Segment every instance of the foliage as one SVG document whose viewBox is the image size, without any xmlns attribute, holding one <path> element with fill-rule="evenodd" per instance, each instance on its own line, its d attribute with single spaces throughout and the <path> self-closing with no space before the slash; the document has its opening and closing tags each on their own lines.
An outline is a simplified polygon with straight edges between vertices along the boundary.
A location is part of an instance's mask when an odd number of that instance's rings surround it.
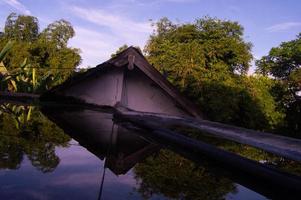
<svg viewBox="0 0 301 200">
<path fill-rule="evenodd" d="M 301 163 L 296 161 L 291 161 L 293 160 L 283 158 L 271 153 L 269 153 L 263 150 L 243 144 L 238 143 L 233 141 L 221 138 L 216 137 L 211 134 L 206 133 L 194 128 L 189 127 L 185 127 L 177 125 L 177 126 L 170 127 L 174 131 L 178 132 L 196 140 L 200 140 L 208 144 L 210 144 L 219 148 L 236 154 L 249 159 L 271 166 L 280 170 L 285 171 L 292 174 L 301 175 Z"/>
<path fill-rule="evenodd" d="M 272 79 L 260 76 L 244 76 L 240 77 L 230 78 L 226 80 L 217 80 L 213 79 L 204 81 L 193 96 L 195 97 L 203 112 L 206 113 L 207 117 L 215 121 L 223 122 L 259 130 L 272 130 L 280 126 L 285 116 L 282 110 L 277 107 L 277 104 L 270 92 L 275 84 Z"/>
<path fill-rule="evenodd" d="M 6 55 L 9 51 L 13 44 L 10 40 L 0 53 L 0 75 L 2 75 L 1 81 L 0 84 L 0 89 L 2 90 L 6 90 L 12 92 L 42 92 L 50 88 L 55 81 L 55 78 L 50 71 L 43 76 L 38 79 L 36 71 L 36 68 L 32 68 L 30 64 L 27 63 L 27 59 L 26 58 L 20 66 L 20 67 L 10 71 L 5 67 L 2 61 L 5 57 Z"/>
<path fill-rule="evenodd" d="M 285 120 L 284 125 L 281 130 L 282 131 L 296 136 L 300 132 L 301 122 L 301 98 L 298 94 L 301 90 L 301 32 L 296 39 L 286 42 L 281 43 L 278 47 L 272 48 L 267 56 L 263 56 L 261 59 L 256 61 L 257 69 L 257 73 L 261 74 L 265 76 L 270 76 L 275 79 L 279 80 L 278 86 L 274 89 L 273 94 L 277 99 L 281 107 L 285 110 L 286 116 Z"/>
<path fill-rule="evenodd" d="M 11 48 L 13 44 L 11 41 L 9 41 L 0 52 L 0 89 L 1 91 L 5 89 L 9 90 L 14 89 L 16 90 L 17 87 L 15 81 L 11 79 L 10 80 L 10 75 L 8 71 L 5 66 L 4 67 L 3 61 L 6 55 Z"/>
<path fill-rule="evenodd" d="M 53 23 L 49 24 L 47 28 L 41 33 L 41 37 L 43 37 L 50 42 L 54 41 L 58 46 L 58 47 L 62 48 L 66 47 L 69 40 L 70 39 L 75 36 L 75 32 L 71 24 L 67 21 L 62 19 L 63 20 L 56 21 Z"/>
<path fill-rule="evenodd" d="M 283 79 L 288 79 L 292 72 L 296 71 L 296 70 L 300 69 L 301 61 L 301 32 L 297 37 L 297 39 L 287 42 L 285 42 L 281 43 L 279 47 L 275 47 L 271 49 L 268 55 L 257 61 L 257 72 L 261 73 L 265 75 L 271 75 L 276 78 Z"/>
<path fill-rule="evenodd" d="M 14 41 L 14 45 L 10 49 L 3 61 L 3 63 L 9 72 L 20 68 L 20 63 L 23 63 L 26 58 L 28 63 L 30 63 L 30 68 L 36 68 L 36 73 L 37 83 L 44 82 L 39 85 L 45 85 L 45 82 L 48 82 L 48 87 L 50 87 L 50 81 L 54 85 L 62 82 L 70 76 L 78 65 L 80 64 L 81 58 L 79 54 L 79 49 L 71 48 L 67 46 L 68 42 L 75 34 L 73 29 L 70 23 L 64 20 L 57 21 L 49 25 L 46 29 L 39 33 L 39 27 L 37 18 L 31 16 L 17 15 L 12 12 L 7 19 L 3 35 L 0 39 L 0 50 L 10 41 Z M 48 88 L 45 86 L 34 91 L 40 92 Z"/>
<path fill-rule="evenodd" d="M 174 24 L 165 17 L 155 24 L 156 30 L 149 40 L 145 48 L 148 60 L 164 74 L 175 85 L 200 106 L 200 110 L 211 120 L 227 123 L 260 130 L 273 130 L 280 126 L 285 116 L 282 109 L 277 104 L 276 99 L 271 93 L 276 82 L 268 78 L 260 76 L 247 76 L 246 73 L 249 68 L 249 64 L 252 58 L 251 51 L 251 44 L 243 41 L 243 27 L 236 22 L 226 21 L 208 17 L 196 20 L 196 23 L 180 24 Z"/>
<path fill-rule="evenodd" d="M 198 165 L 172 152 L 165 150 L 161 150 L 158 155 L 150 156 L 143 162 L 135 166 L 134 170 L 138 184 L 138 192 L 146 199 L 150 198 L 154 195 L 158 195 L 162 194 L 168 198 L 179 199 L 202 199 L 206 200 L 213 199 L 222 199 L 227 193 L 235 191 L 235 186 L 230 180 L 220 176 L 217 178 L 206 168 Z"/>
<path fill-rule="evenodd" d="M 70 138 L 66 135 L 37 110 L 35 107 L 29 106 L 18 106 L 10 104 L 2 104 L 0 107 L 0 168 L 5 169 L 14 169 L 19 168 L 25 154 L 34 166 L 44 173 L 53 171 L 59 163 L 59 157 L 55 155 L 55 146 L 66 146 Z"/>
<path fill-rule="evenodd" d="M 38 37 L 39 31 L 38 20 L 36 17 L 21 15 L 18 16 L 16 13 L 11 13 L 7 18 L 6 22 L 5 23 L 4 33 L 4 37 L 16 40 L 31 42 L 37 39 Z"/>
<path fill-rule="evenodd" d="M 241 73 L 246 73 L 249 67 L 249 63 L 252 57 L 250 50 L 252 44 L 244 42 L 243 37 L 243 29 L 237 22 L 223 21 L 215 18 L 205 17 L 206 18 L 198 19 L 194 24 L 184 24 L 180 25 L 174 24 L 166 18 L 161 19 L 160 21 L 156 23 L 156 31 L 150 38 L 145 48 L 147 54 L 150 62 L 154 64 L 161 71 L 166 71 L 173 77 L 177 79 L 182 76 L 184 80 L 194 73 L 201 73 L 209 71 L 213 69 L 232 72 L 237 71 Z"/>
<path fill-rule="evenodd" d="M 115 53 L 111 54 L 111 58 L 115 57 L 120 53 L 129 47 L 127 46 L 129 45 L 125 44 L 123 45 L 117 49 L 117 51 Z"/>
<path fill-rule="evenodd" d="M 111 58 L 115 57 L 116 56 L 120 53 L 130 47 L 126 44 L 123 45 L 117 49 L 117 51 L 115 53 L 111 54 Z M 135 48 L 139 50 L 141 52 L 142 52 L 139 46 L 135 46 Z"/>
</svg>

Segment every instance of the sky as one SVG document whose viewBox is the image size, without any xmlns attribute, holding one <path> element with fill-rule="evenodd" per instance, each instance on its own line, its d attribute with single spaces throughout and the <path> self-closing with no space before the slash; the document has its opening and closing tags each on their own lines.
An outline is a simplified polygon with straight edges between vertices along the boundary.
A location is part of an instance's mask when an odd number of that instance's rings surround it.
<svg viewBox="0 0 301 200">
<path fill-rule="evenodd" d="M 68 20 L 73 26 L 76 33 L 75 37 L 71 39 L 69 46 L 80 48 L 83 61 L 80 67 L 93 67 L 109 59 L 111 54 L 124 44 L 136 46 L 143 48 L 153 31 L 151 23 L 156 21 L 163 17 L 167 17 L 171 20 L 177 23 L 186 23 L 193 22 L 198 18 L 206 16 L 216 17 L 220 19 L 236 21 L 240 23 L 244 28 L 244 40 L 253 44 L 252 52 L 256 60 L 267 54 L 272 47 L 276 47 L 282 42 L 294 39 L 301 30 L 301 0 L 152 0 L 45 0 L 0 0 L 0 31 L 3 30 L 6 18 L 11 12 L 15 12 L 19 14 L 31 15 L 38 18 L 40 25 L 40 30 L 42 30 L 49 24 L 56 20 L 63 19 Z M 253 65 L 251 71 L 255 70 Z"/>
</svg>

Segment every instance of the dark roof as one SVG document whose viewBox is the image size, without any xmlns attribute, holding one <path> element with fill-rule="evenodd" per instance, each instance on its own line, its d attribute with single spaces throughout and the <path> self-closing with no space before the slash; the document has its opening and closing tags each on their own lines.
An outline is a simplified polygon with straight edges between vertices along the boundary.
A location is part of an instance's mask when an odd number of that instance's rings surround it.
<svg viewBox="0 0 301 200">
<path fill-rule="evenodd" d="M 80 81 L 99 74 L 105 71 L 109 70 L 113 67 L 122 67 L 127 66 L 131 70 L 135 66 L 139 69 L 153 81 L 163 90 L 170 96 L 185 110 L 193 116 L 199 118 L 203 115 L 201 113 L 195 105 L 184 97 L 165 77 L 148 62 L 141 52 L 137 49 L 133 47 L 130 47 L 125 50 L 116 55 L 116 56 L 101 64 L 96 66 L 95 68 L 92 68 L 83 73 L 78 74 L 69 79 L 62 84 L 55 87 L 45 94 L 48 95 L 69 87 L 74 84 Z"/>
</svg>

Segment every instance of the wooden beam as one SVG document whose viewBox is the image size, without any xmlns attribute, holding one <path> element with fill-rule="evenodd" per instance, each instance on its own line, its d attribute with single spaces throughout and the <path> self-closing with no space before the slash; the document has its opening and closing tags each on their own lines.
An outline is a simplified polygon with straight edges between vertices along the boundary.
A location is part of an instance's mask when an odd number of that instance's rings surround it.
<svg viewBox="0 0 301 200">
<path fill-rule="evenodd" d="M 268 191 L 260 192 L 274 199 L 277 198 L 283 199 L 289 195 L 291 199 L 300 199 L 299 195 L 301 190 L 301 177 L 287 173 L 274 168 L 243 157 L 233 153 L 225 151 L 214 146 L 188 137 L 170 130 L 163 128 L 164 122 L 158 123 L 153 121 L 149 121 L 144 119 L 139 119 L 131 117 L 119 113 L 114 116 L 119 120 L 115 121 L 127 129 L 137 132 L 137 134 L 141 134 L 145 137 L 156 142 L 169 149 L 193 161 L 198 162 L 202 159 L 209 160 L 213 162 L 217 165 L 230 171 L 231 171 L 232 175 L 240 184 L 243 178 L 250 179 L 242 185 L 249 186 L 252 182 L 263 183 L 262 186 Z M 252 188 L 257 186 L 253 184 Z"/>
<path fill-rule="evenodd" d="M 15 103 L 25 105 L 34 105 L 39 103 L 39 99 L 40 95 L 36 94 L 26 93 L 22 93 L 4 92 L 0 92 L 0 103 Z"/>
<path fill-rule="evenodd" d="M 129 111 L 123 108 L 118 108 L 120 117 L 121 115 L 123 119 L 135 123 L 143 121 L 146 121 L 151 123 L 158 128 L 163 127 L 167 128 L 174 125 L 180 125 L 186 127 L 193 128 L 216 137 L 225 139 L 258 148 L 270 153 L 293 160 L 301 162 L 301 140 L 277 135 L 275 134 L 261 132 L 243 128 L 210 121 L 192 118 L 185 118 L 163 115 Z"/>
</svg>

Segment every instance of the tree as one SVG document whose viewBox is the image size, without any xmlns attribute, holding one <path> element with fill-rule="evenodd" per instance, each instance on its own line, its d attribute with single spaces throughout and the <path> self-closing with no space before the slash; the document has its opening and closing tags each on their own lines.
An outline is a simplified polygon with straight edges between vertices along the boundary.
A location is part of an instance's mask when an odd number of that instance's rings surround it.
<svg viewBox="0 0 301 200">
<path fill-rule="evenodd" d="M 128 48 L 128 46 L 129 45 L 125 44 L 123 45 L 117 49 L 117 51 L 115 53 L 111 54 L 111 58 L 115 57 L 116 56 L 121 52 Z"/>
<path fill-rule="evenodd" d="M 208 17 L 204 17 L 195 21 L 194 23 L 180 24 L 174 24 L 165 17 L 155 24 L 156 29 L 153 35 L 151 35 L 144 50 L 149 61 L 162 73 L 167 75 L 167 78 L 191 99 L 199 105 L 200 109 L 208 119 L 212 120 L 260 130 L 274 130 L 281 124 L 284 117 L 282 110 L 278 108 L 276 100 L 270 93 L 275 82 L 264 77 L 258 76 L 246 76 L 252 58 L 251 49 L 251 44 L 243 40 L 243 27 L 236 22 L 226 21 Z"/>
<path fill-rule="evenodd" d="M 261 60 L 257 60 L 256 64 L 258 68 L 257 67 L 257 72 L 260 73 L 267 75 L 271 75 L 276 78 L 283 79 L 288 79 L 291 73 L 295 71 L 296 70 L 300 69 L 301 63 L 301 32 L 297 37 L 297 39 L 287 42 L 285 42 L 281 43 L 279 47 L 276 47 L 272 48 L 267 56 L 263 56 Z"/>
<path fill-rule="evenodd" d="M 111 54 L 111 58 L 112 58 L 116 56 L 120 53 L 130 47 L 126 44 L 123 45 L 117 49 L 117 51 L 115 53 Z M 136 50 L 137 48 L 142 54 L 142 52 L 139 46 L 135 46 Z"/>
<path fill-rule="evenodd" d="M 26 59 L 32 68 L 36 69 L 36 72 L 38 83 L 46 83 L 51 79 L 52 84 L 47 84 L 52 86 L 62 82 L 68 78 L 74 71 L 81 61 L 80 53 L 79 49 L 73 48 L 67 46 L 69 40 L 73 37 L 75 33 L 70 23 L 64 20 L 57 21 L 49 25 L 46 29 L 39 33 L 38 21 L 36 17 L 31 16 L 17 15 L 13 13 L 8 16 L 5 25 L 4 34 L 2 38 L 0 38 L 0 50 L 11 40 L 15 41 L 13 47 L 11 48 L 3 62 L 8 71 L 11 71 L 20 68 L 20 64 Z M 48 87 L 39 87 L 44 89 L 40 90 L 40 89 L 35 92 L 42 92 Z"/>
<path fill-rule="evenodd" d="M 144 199 L 149 199 L 156 195 L 163 195 L 167 198 L 174 199 L 202 199 L 206 200 L 217 199 L 222 199 L 227 193 L 235 191 L 235 186 L 232 181 L 222 176 L 215 176 L 209 169 L 208 165 L 204 159 L 204 166 L 198 165 L 168 150 L 162 150 L 156 155 L 150 156 L 144 161 L 136 165 L 134 169 L 135 174 L 135 178 L 137 181 L 138 191 Z"/>
<path fill-rule="evenodd" d="M 37 39 L 39 32 L 38 19 L 35 17 L 31 16 L 19 15 L 19 16 L 15 13 L 11 13 L 7 18 L 5 25 L 5 30 L 4 34 L 7 38 L 24 41 L 29 42 L 31 42 Z"/>
<path fill-rule="evenodd" d="M 156 28 L 157 28 L 155 32 L 150 38 L 145 48 L 149 60 L 161 71 L 165 70 L 176 77 L 184 75 L 183 79 L 186 79 L 187 75 L 193 72 L 202 70 L 205 71 L 215 68 L 220 68 L 231 73 L 238 72 L 242 74 L 247 73 L 252 56 L 250 50 L 252 45 L 243 41 L 243 28 L 236 22 L 224 21 L 214 18 L 206 17 L 195 21 L 195 23 L 183 24 L 178 25 L 173 23 L 166 18 L 164 18 L 155 24 Z M 190 53 L 189 57 L 183 55 L 181 59 L 178 59 L 184 52 Z M 180 74 L 178 70 L 179 66 L 183 68 Z"/>
<path fill-rule="evenodd" d="M 0 143 L 0 169 L 15 169 L 19 168 L 25 154 L 29 160 L 30 160 L 33 166 L 44 173 L 53 171 L 59 164 L 60 160 L 55 151 L 55 147 L 59 146 L 62 147 L 66 147 L 70 138 L 60 129 L 35 108 L 30 106 L 18 106 L 10 104 L 0 104 L 0 134 L 1 138 Z"/>
<path fill-rule="evenodd" d="M 298 34 L 296 39 L 286 42 L 281 43 L 278 47 L 272 48 L 267 56 L 263 56 L 261 59 L 256 61 L 257 68 L 256 72 L 265 76 L 270 76 L 275 79 L 279 81 L 279 83 L 273 91 L 273 95 L 277 98 L 283 109 L 285 109 L 286 116 L 285 120 L 286 126 L 283 127 L 282 131 L 286 132 L 290 132 L 290 134 L 296 135 L 300 133 L 301 123 L 300 117 L 301 115 L 301 100 L 300 96 L 301 86 L 301 33 Z"/>
<path fill-rule="evenodd" d="M 41 37 L 45 37 L 46 40 L 56 43 L 60 48 L 66 47 L 69 40 L 70 39 L 75 36 L 75 32 L 72 26 L 68 21 L 62 19 L 60 20 L 55 22 L 48 25 L 48 27 L 41 33 Z"/>
<path fill-rule="evenodd" d="M 272 48 L 267 56 L 263 56 L 261 59 L 256 61 L 257 68 L 257 72 L 266 75 L 270 75 L 277 79 L 280 79 L 287 82 L 292 90 L 293 94 L 301 90 L 301 32 L 295 40 L 290 41 L 281 43 L 279 47 Z"/>
</svg>

